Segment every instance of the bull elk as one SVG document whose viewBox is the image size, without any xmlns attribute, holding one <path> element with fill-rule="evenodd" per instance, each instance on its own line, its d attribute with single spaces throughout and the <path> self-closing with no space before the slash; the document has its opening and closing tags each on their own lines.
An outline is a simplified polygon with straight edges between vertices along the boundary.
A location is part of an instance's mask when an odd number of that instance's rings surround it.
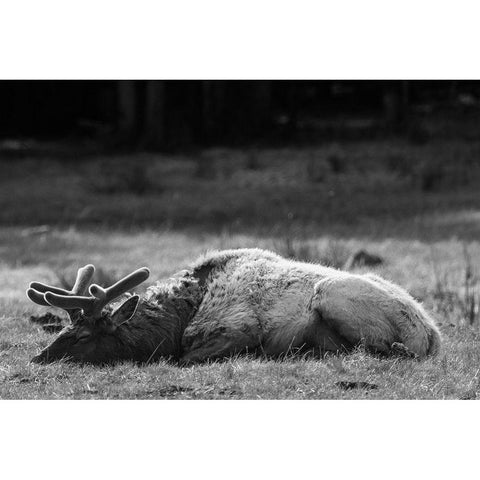
<svg viewBox="0 0 480 480">
<path fill-rule="evenodd" d="M 189 268 L 168 281 L 151 286 L 143 296 L 131 295 L 115 309 L 108 305 L 147 279 L 150 271 L 143 267 L 106 289 L 90 283 L 94 272 L 93 264 L 79 269 L 75 284 L 70 291 L 32 281 L 27 292 L 28 297 L 37 304 L 61 308 L 68 312 L 71 322 L 50 345 L 31 361 L 44 363 L 64 359 L 83 363 L 104 364 L 127 360 L 145 362 L 167 358 L 187 364 L 226 357 L 243 352 L 258 353 L 275 358 L 294 351 L 309 352 L 322 355 L 328 352 L 348 352 L 361 344 L 369 351 L 388 355 L 394 353 L 399 345 L 416 357 L 434 354 L 440 349 L 441 337 L 435 323 L 419 303 L 400 287 L 372 274 L 359 275 L 322 266 L 288 260 L 268 251 L 257 249 L 240 249 L 211 252 L 200 258 Z"/>
</svg>

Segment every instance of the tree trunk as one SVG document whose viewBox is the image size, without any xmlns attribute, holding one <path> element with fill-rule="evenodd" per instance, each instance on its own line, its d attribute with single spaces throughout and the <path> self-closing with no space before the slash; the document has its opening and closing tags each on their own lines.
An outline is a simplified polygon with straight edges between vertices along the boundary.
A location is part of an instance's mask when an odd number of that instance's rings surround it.
<svg viewBox="0 0 480 480">
<path fill-rule="evenodd" d="M 383 103 L 385 119 L 387 127 L 395 131 L 399 131 L 405 127 L 407 122 L 408 105 L 409 101 L 409 88 L 408 81 L 392 81 L 387 83 L 383 95 Z"/>
<path fill-rule="evenodd" d="M 203 106 L 202 110 L 203 136 L 203 141 L 208 143 L 209 142 L 217 140 L 222 137 L 225 132 L 225 121 L 224 114 L 226 90 L 226 81 L 202 81 L 202 100 Z"/>
<path fill-rule="evenodd" d="M 253 137 L 264 135 L 267 131 L 270 125 L 271 105 L 271 81 L 256 81 L 251 84 L 249 98 L 250 96 L 251 107 L 249 113 Z"/>
<path fill-rule="evenodd" d="M 145 119 L 142 143 L 145 147 L 156 149 L 161 148 L 165 145 L 166 138 L 165 131 L 165 81 L 147 81 L 145 100 Z"/>
<path fill-rule="evenodd" d="M 123 141 L 128 143 L 133 141 L 136 131 L 136 111 L 137 107 L 136 94 L 136 88 L 135 81 L 118 81 L 118 111 L 119 113 L 118 128 Z"/>
</svg>

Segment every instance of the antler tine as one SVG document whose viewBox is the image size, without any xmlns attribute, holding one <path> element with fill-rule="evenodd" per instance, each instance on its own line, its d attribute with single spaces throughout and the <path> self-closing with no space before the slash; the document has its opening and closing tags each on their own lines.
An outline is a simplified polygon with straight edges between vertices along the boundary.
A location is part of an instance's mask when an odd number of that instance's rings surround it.
<svg viewBox="0 0 480 480">
<path fill-rule="evenodd" d="M 48 302 L 44 299 L 44 294 L 40 292 L 33 288 L 28 288 L 26 292 L 26 294 L 30 300 L 39 305 L 44 306 L 50 306 Z"/>
<path fill-rule="evenodd" d="M 39 282 L 32 282 L 26 292 L 28 297 L 34 302 L 43 306 L 53 306 L 67 310 L 72 318 L 72 311 L 78 309 L 82 309 L 87 316 L 95 317 L 101 314 L 103 308 L 109 303 L 124 293 L 132 289 L 147 279 L 150 273 L 149 269 L 145 267 L 139 269 L 133 272 L 106 289 L 94 284 L 90 286 L 89 290 L 90 296 L 85 295 L 89 283 L 94 273 L 94 266 L 89 264 L 79 269 L 75 283 L 71 291 L 56 287 L 52 287 Z"/>
<path fill-rule="evenodd" d="M 47 285 L 43 283 L 39 282 L 31 282 L 26 292 L 29 299 L 35 303 L 44 306 L 51 306 L 45 299 L 44 293 L 51 292 L 60 295 L 70 295 L 71 293 L 64 289 Z"/>
<path fill-rule="evenodd" d="M 143 267 L 138 269 L 125 277 L 106 289 L 106 298 L 107 304 L 122 294 L 132 289 L 142 283 L 150 276 L 150 271 L 147 267 Z"/>
<path fill-rule="evenodd" d="M 149 269 L 147 267 L 143 267 L 133 272 L 106 289 L 104 289 L 96 284 L 92 284 L 89 289 L 90 294 L 94 296 L 96 300 L 94 307 L 94 313 L 98 315 L 106 305 L 121 295 L 127 292 L 143 282 L 149 277 L 150 273 Z"/>
<path fill-rule="evenodd" d="M 79 269 L 77 275 L 75 283 L 71 290 L 69 291 L 65 289 L 48 285 L 40 282 L 30 282 L 29 288 L 41 293 L 52 292 L 61 295 L 84 295 L 90 282 L 96 268 L 90 264 Z"/>
<path fill-rule="evenodd" d="M 80 296 L 84 295 L 95 272 L 95 268 L 93 264 L 88 264 L 78 270 L 76 280 L 74 285 L 70 293 L 76 296 Z"/>
<path fill-rule="evenodd" d="M 76 280 L 74 285 L 70 291 L 58 287 L 54 287 L 40 282 L 31 282 L 26 293 L 29 299 L 38 304 L 44 306 L 55 306 L 67 310 L 71 316 L 73 310 L 80 308 L 92 310 L 95 299 L 91 297 L 83 296 L 90 282 L 95 270 L 94 266 L 90 264 L 83 267 L 78 270 Z M 78 301 L 78 298 L 82 298 L 82 301 Z"/>
<path fill-rule="evenodd" d="M 48 291 L 56 293 L 62 295 L 68 295 L 71 293 L 70 292 L 62 288 L 50 286 L 40 282 L 32 282 L 29 284 L 29 288 L 41 293 L 45 293 Z"/>
<path fill-rule="evenodd" d="M 79 296 L 73 295 L 59 295 L 51 292 L 47 292 L 43 295 L 45 300 L 49 305 L 61 308 L 67 310 L 78 309 L 82 309 L 86 314 L 90 314 L 92 312 L 95 301 L 94 297 Z"/>
</svg>

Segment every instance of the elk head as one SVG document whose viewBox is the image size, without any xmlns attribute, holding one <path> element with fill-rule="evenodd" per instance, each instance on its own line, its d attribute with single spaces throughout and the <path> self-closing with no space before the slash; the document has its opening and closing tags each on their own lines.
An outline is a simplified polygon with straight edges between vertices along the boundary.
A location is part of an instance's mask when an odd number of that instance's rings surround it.
<svg viewBox="0 0 480 480">
<path fill-rule="evenodd" d="M 129 291 L 147 279 L 150 273 L 147 267 L 141 268 L 128 275 L 113 285 L 105 289 L 95 284 L 89 285 L 95 270 L 94 265 L 87 265 L 78 270 L 77 277 L 74 285 L 70 291 L 36 282 L 31 283 L 26 293 L 30 300 L 42 306 L 54 306 L 67 311 L 71 321 L 71 325 L 63 330 L 53 343 L 31 360 L 37 363 L 48 363 L 61 359 L 91 363 L 105 363 L 117 356 L 118 346 L 118 328 L 130 320 L 135 313 L 139 300 L 139 295 L 132 295 L 115 310 L 105 309 L 108 304 L 123 294 Z"/>
</svg>

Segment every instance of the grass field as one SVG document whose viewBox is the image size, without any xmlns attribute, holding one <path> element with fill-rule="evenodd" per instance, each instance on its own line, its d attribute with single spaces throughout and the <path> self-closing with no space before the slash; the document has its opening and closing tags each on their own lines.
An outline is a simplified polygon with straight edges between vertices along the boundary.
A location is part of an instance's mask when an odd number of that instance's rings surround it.
<svg viewBox="0 0 480 480">
<path fill-rule="evenodd" d="M 0 398 L 216 398 L 220 399 L 291 398 L 476 398 L 480 393 L 480 352 L 478 267 L 480 263 L 480 196 L 478 192 L 480 143 L 451 142 L 444 140 L 416 146 L 401 142 L 354 143 L 297 149 L 270 149 L 242 151 L 219 149 L 174 156 L 146 154 L 81 158 L 48 156 L 0 159 Z M 23 292 L 32 279 L 58 284 L 62 276 L 71 280 L 78 266 L 92 262 L 108 277 L 117 277 L 143 265 L 150 267 L 153 281 L 168 277 L 210 248 L 264 247 L 289 256 L 341 266 L 351 254 L 362 248 L 383 258 L 385 263 L 375 268 L 375 272 L 402 285 L 434 312 L 444 336 L 444 348 L 438 357 L 419 362 L 402 358 L 380 359 L 361 352 L 318 360 L 291 357 L 279 362 L 240 357 L 221 362 L 181 369 L 165 362 L 139 366 L 126 363 L 111 367 L 76 366 L 63 363 L 41 366 L 28 363 L 30 358 L 53 339 L 29 321 L 29 316 L 47 310 L 30 303 Z"/>
</svg>

